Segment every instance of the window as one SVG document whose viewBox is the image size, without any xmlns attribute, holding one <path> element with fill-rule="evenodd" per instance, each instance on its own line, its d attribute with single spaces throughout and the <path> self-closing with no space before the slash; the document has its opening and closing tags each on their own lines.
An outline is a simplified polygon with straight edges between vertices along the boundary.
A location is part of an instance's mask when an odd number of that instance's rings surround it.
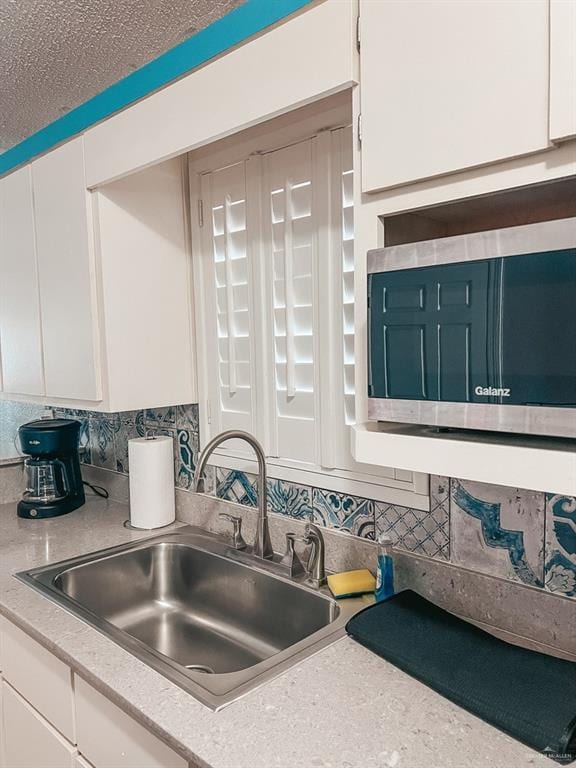
<svg viewBox="0 0 576 768">
<path fill-rule="evenodd" d="M 222 430 L 243 429 L 254 433 L 264 446 L 273 476 L 290 478 L 289 469 L 331 475 L 310 482 L 339 490 L 335 477 L 354 479 L 414 491 L 411 473 L 355 464 L 350 451 L 350 428 L 354 423 L 354 253 L 352 128 L 345 127 L 321 132 L 310 138 L 267 152 L 254 154 L 222 167 L 199 174 L 192 186 L 198 197 L 200 227 L 195 250 L 199 384 L 203 443 Z M 246 469 L 245 460 L 253 455 L 244 443 L 228 443 L 219 450 L 217 464 Z"/>
</svg>

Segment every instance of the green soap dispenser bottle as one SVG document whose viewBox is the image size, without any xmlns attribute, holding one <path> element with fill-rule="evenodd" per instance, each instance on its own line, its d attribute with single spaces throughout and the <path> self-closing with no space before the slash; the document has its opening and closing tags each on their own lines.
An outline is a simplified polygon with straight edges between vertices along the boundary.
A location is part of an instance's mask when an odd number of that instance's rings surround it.
<svg viewBox="0 0 576 768">
<path fill-rule="evenodd" d="M 393 551 L 392 541 L 388 536 L 381 534 L 378 540 L 379 548 L 377 570 L 377 582 L 375 592 L 375 598 L 377 602 L 383 601 L 394 594 L 394 574 Z"/>
</svg>

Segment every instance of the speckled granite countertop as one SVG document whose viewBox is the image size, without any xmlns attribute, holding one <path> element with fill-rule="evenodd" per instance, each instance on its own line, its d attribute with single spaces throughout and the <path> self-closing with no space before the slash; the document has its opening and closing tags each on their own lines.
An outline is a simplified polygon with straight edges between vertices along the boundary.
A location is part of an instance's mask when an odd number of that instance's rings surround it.
<svg viewBox="0 0 576 768">
<path fill-rule="evenodd" d="M 95 498 L 75 513 L 48 521 L 30 521 L 17 519 L 14 504 L 0 505 L 0 612 L 31 634 L 91 683 L 195 764 L 212 768 L 437 768 L 519 768 L 555 766 L 553 762 L 493 729 L 347 638 L 341 639 L 216 714 L 95 630 L 12 577 L 15 572 L 151 535 L 123 529 L 127 506 Z"/>
<path fill-rule="evenodd" d="M 0 454 L 0 467 L 5 466 L 10 466 L 19 464 L 23 464 L 24 458 L 20 456 L 8 455 L 4 456 Z"/>
</svg>

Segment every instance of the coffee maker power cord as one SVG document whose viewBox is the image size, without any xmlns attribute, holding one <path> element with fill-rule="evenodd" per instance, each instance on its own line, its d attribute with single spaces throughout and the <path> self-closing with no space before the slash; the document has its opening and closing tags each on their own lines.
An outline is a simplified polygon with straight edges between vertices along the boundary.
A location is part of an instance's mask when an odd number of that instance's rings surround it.
<svg viewBox="0 0 576 768">
<path fill-rule="evenodd" d="M 110 498 L 109 497 L 109 492 L 104 488 L 100 486 L 94 485 L 84 480 L 83 484 L 92 490 L 96 495 L 106 499 Z"/>
</svg>

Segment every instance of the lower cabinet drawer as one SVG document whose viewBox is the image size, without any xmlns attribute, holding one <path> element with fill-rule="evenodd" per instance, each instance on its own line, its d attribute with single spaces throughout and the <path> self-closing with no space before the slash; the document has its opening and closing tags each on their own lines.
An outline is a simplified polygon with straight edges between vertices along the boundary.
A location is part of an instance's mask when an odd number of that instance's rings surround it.
<svg viewBox="0 0 576 768">
<path fill-rule="evenodd" d="M 187 761 L 150 733 L 141 725 L 79 677 L 75 676 L 76 729 L 79 752 L 97 768 L 188 768 Z"/>
<path fill-rule="evenodd" d="M 77 752 L 74 746 L 68 742 L 17 693 L 4 681 L 2 685 L 4 740 L 4 758 L 6 768 L 74 768 L 74 758 Z"/>
<path fill-rule="evenodd" d="M 72 674 L 68 666 L 24 632 L 6 621 L 3 626 L 2 649 L 3 678 L 15 689 L 59 731 L 71 742 L 75 743 Z"/>
</svg>

